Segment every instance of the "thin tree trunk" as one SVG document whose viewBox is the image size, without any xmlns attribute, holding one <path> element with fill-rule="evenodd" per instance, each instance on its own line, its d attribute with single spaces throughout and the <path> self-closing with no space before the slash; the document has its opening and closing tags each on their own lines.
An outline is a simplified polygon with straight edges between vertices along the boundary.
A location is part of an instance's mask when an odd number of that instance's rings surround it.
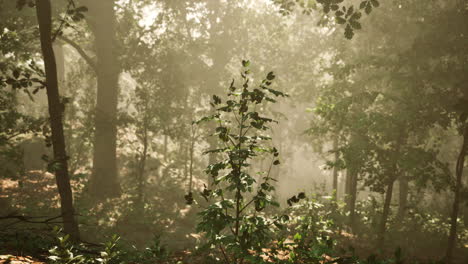
<svg viewBox="0 0 468 264">
<path fill-rule="evenodd" d="M 91 194 L 98 199 L 103 199 L 120 196 L 120 186 L 118 180 L 117 161 L 116 157 L 117 139 L 117 121 L 118 83 L 119 69 L 117 55 L 115 52 L 116 43 L 115 36 L 115 21 L 114 0 L 101 0 L 99 1 L 86 1 L 90 13 L 95 23 L 91 26 L 94 32 L 97 60 L 97 95 L 95 119 L 95 129 L 93 163 L 93 170 L 91 182 Z"/>
<path fill-rule="evenodd" d="M 398 217 L 398 221 L 402 222 L 404 219 L 406 211 L 406 209 L 408 201 L 408 190 L 409 192 L 408 179 L 404 176 L 399 178 L 399 200 Z"/>
<path fill-rule="evenodd" d="M 186 179 L 187 181 L 188 175 L 188 168 L 189 156 L 190 148 L 183 143 L 185 142 L 182 142 L 181 145 L 182 145 L 181 150 L 184 154 L 184 168 L 183 172 L 184 178 L 184 183 Z"/>
<path fill-rule="evenodd" d="M 406 141 L 406 132 L 402 131 L 399 138 L 396 143 L 396 148 L 394 154 L 395 156 L 393 160 L 393 164 L 390 172 L 391 174 L 388 182 L 387 189 L 385 193 L 385 198 L 383 211 L 382 216 L 380 222 L 378 233 L 378 239 L 377 246 L 381 249 L 383 249 L 385 241 L 386 228 L 387 222 L 391 212 L 391 204 L 393 193 L 394 183 L 398 178 L 399 174 L 398 157 L 400 154 L 401 147 Z"/>
<path fill-rule="evenodd" d="M 208 139 L 209 149 L 216 149 L 217 147 L 217 142 L 215 138 L 211 136 Z M 216 163 L 216 154 L 211 152 L 208 155 L 208 165 Z M 209 175 L 208 176 L 208 181 L 207 179 L 208 184 L 208 188 L 211 188 L 211 186 L 213 183 L 213 176 Z M 210 123 L 208 126 L 209 131 L 210 131 L 214 130 L 214 126 Z"/>
<path fill-rule="evenodd" d="M 191 137 L 190 152 L 190 156 L 189 173 L 190 177 L 189 182 L 189 193 L 192 193 L 193 177 L 193 168 L 194 152 L 195 136 L 195 132 L 194 127 L 192 124 L 191 131 Z"/>
<path fill-rule="evenodd" d="M 462 181 L 465 159 L 467 153 L 468 143 L 468 125 L 465 124 L 463 135 L 463 142 L 462 147 L 459 154 L 456 166 L 456 183 L 454 193 L 454 199 L 451 216 L 450 225 L 451 225 L 450 230 L 447 249 L 446 254 L 446 263 L 451 264 L 453 260 L 453 252 L 456 248 L 457 226 L 457 221 L 459 213 L 459 206 L 461 197 Z"/>
<path fill-rule="evenodd" d="M 142 154 L 140 158 L 139 166 L 138 181 L 138 202 L 140 207 L 144 209 L 144 189 L 145 177 L 146 161 L 148 153 L 148 129 L 147 131 L 148 124 L 144 124 L 143 133 L 143 150 Z"/>
<path fill-rule="evenodd" d="M 357 196 L 357 184 L 358 174 L 355 168 L 348 168 L 347 171 L 345 187 L 346 206 L 346 210 L 350 213 L 349 217 L 349 221 L 351 229 L 353 229 L 355 225 L 355 211 Z"/>
<path fill-rule="evenodd" d="M 64 232 L 70 235 L 72 240 L 77 241 L 80 239 L 78 224 L 75 218 L 75 214 L 73 204 L 73 198 L 68 171 L 68 166 L 62 119 L 63 115 L 64 107 L 60 100 L 56 62 L 52 45 L 52 29 L 51 6 L 50 0 L 36 0 L 36 10 L 39 26 L 41 46 L 44 59 L 44 64 L 46 76 L 46 86 L 52 136 L 52 142 L 54 158 L 54 164 L 56 181 L 60 197 L 61 208 L 61 212 L 64 224 Z"/>
<path fill-rule="evenodd" d="M 335 165 L 333 168 L 333 187 L 332 185 L 335 200 L 338 200 L 338 169 L 336 165 L 337 162 L 339 158 L 338 147 L 338 138 L 337 140 L 336 136 L 333 142 L 333 150 L 335 151 L 334 156 Z"/>
<path fill-rule="evenodd" d="M 385 194 L 385 198 L 382 216 L 379 227 L 378 236 L 378 244 L 379 249 L 383 249 L 385 241 L 386 226 L 390 212 L 390 208 L 393 192 L 393 190 L 395 179 L 393 176 L 387 187 L 387 189 Z"/>
</svg>

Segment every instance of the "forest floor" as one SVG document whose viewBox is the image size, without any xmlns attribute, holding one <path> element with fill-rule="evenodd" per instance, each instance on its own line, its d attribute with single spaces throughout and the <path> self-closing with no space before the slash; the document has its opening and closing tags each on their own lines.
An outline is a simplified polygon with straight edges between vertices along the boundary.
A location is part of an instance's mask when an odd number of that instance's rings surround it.
<svg viewBox="0 0 468 264">
<path fill-rule="evenodd" d="M 0 264 L 44 264 L 46 263 L 35 260 L 31 257 L 29 256 L 23 257 L 19 256 L 7 255 L 0 255 Z"/>
<path fill-rule="evenodd" d="M 6 213 L 14 213 L 15 210 L 23 210 L 29 208 L 34 208 L 34 210 L 28 210 L 33 215 L 37 215 L 38 212 L 46 212 L 48 208 L 59 209 L 58 197 L 56 194 L 56 188 L 53 175 L 48 173 L 30 172 L 28 175 L 17 180 L 8 180 L 4 179 L 0 180 L 0 208 L 9 208 L 14 210 Z M 345 249 L 352 247 L 357 255 L 365 259 L 373 253 L 374 247 L 370 239 L 366 236 L 356 236 L 342 231 L 336 238 L 340 247 Z M 422 252 L 421 249 L 407 252 L 413 248 L 408 244 L 404 251 L 404 254 L 409 253 L 406 257 L 409 263 L 413 263 L 416 259 L 424 263 L 430 260 L 439 259 L 443 256 L 445 246 L 432 245 L 430 251 L 426 247 Z M 40 256 L 31 257 L 27 256 L 0 255 L 0 264 L 21 264 L 29 263 L 36 264 L 45 263 L 37 259 L 45 259 Z M 203 257 L 197 256 L 190 251 L 184 250 L 174 252 L 170 258 L 183 263 L 203 263 Z M 468 260 L 468 245 L 463 248 L 458 248 L 455 255 L 456 260 L 455 263 L 466 264 Z M 392 257 L 395 251 L 395 247 L 390 247 L 381 255 Z M 14 250 L 0 252 L 0 254 L 14 254 Z M 333 263 L 332 258 L 328 261 L 323 263 Z M 424 241 L 431 244 L 431 241 Z M 285 258 L 287 258 L 287 253 L 285 253 Z"/>
</svg>

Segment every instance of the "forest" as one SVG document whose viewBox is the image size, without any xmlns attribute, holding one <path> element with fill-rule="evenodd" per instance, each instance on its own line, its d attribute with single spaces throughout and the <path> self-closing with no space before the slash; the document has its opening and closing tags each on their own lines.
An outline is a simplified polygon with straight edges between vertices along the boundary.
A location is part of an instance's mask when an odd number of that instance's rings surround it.
<svg viewBox="0 0 468 264">
<path fill-rule="evenodd" d="M 468 147 L 468 0 L 0 0 L 0 263 L 63 264 L 288 264 L 468 264 L 468 178 L 464 172 Z"/>
</svg>

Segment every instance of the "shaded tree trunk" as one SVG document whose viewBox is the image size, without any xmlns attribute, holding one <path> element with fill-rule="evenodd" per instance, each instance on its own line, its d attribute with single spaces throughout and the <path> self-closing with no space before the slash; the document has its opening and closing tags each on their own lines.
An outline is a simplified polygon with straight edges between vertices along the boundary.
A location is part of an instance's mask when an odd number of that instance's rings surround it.
<svg viewBox="0 0 468 264">
<path fill-rule="evenodd" d="M 399 200 L 398 217 L 397 217 L 400 222 L 404 220 L 405 215 L 408 201 L 408 196 L 409 186 L 408 179 L 405 177 L 400 177 L 399 180 Z"/>
<path fill-rule="evenodd" d="M 335 151 L 334 156 L 335 165 L 333 168 L 333 186 L 332 186 L 335 197 L 335 200 L 338 200 L 338 169 L 336 165 L 336 161 L 337 162 L 339 158 L 338 147 L 338 140 L 336 137 L 333 142 L 333 150 Z"/>
<path fill-rule="evenodd" d="M 139 161 L 138 182 L 138 201 L 139 207 L 144 208 L 144 184 L 146 179 L 145 177 L 146 163 L 148 152 L 148 124 L 144 124 L 143 132 L 142 136 L 143 150 Z"/>
<path fill-rule="evenodd" d="M 63 116 L 64 106 L 60 99 L 58 84 L 57 68 L 53 48 L 52 32 L 51 5 L 50 0 L 36 0 L 36 12 L 39 25 L 41 48 L 43 54 L 46 77 L 46 87 L 50 120 L 52 143 L 54 157 L 53 164 L 58 189 L 60 197 L 61 211 L 65 233 L 70 235 L 71 239 L 77 242 L 80 238 L 78 224 L 76 220 L 73 204 L 73 198 L 68 171 L 68 165 L 62 120 Z"/>
<path fill-rule="evenodd" d="M 399 138 L 396 142 L 396 148 L 394 154 L 393 162 L 390 173 L 390 177 L 387 184 L 387 189 L 385 193 L 385 197 L 383 211 L 381 219 L 379 225 L 377 246 L 381 249 L 384 247 L 386 231 L 387 222 L 391 212 L 391 203 L 393 194 L 394 182 L 398 179 L 399 173 L 398 159 L 401 151 L 401 147 L 406 141 L 406 132 L 402 131 Z"/>
<path fill-rule="evenodd" d="M 395 179 L 395 177 L 392 177 L 389 181 L 386 192 L 385 193 L 385 198 L 382 216 L 379 224 L 378 237 L 378 245 L 377 243 L 378 248 L 382 249 L 384 246 L 385 241 L 386 225 L 390 214 L 391 208 L 390 209 L 393 192 L 393 190 Z"/>
<path fill-rule="evenodd" d="M 350 213 L 349 218 L 350 227 L 353 229 L 355 225 L 355 211 L 357 196 L 357 186 L 358 174 L 356 169 L 352 168 L 348 168 L 347 170 L 345 188 L 346 210 Z"/>
<path fill-rule="evenodd" d="M 116 52 L 115 27 L 115 21 L 114 0 L 102 0 L 100 1 L 86 1 L 93 23 L 91 27 L 94 31 L 97 60 L 97 96 L 95 118 L 94 152 L 93 157 L 93 170 L 90 189 L 92 195 L 99 199 L 115 197 L 120 195 L 120 187 L 118 179 L 117 162 L 116 157 L 117 125 L 116 121 L 117 117 L 118 88 L 119 66 Z"/>
<path fill-rule="evenodd" d="M 453 252 L 456 248 L 457 228 L 457 222 L 459 211 L 461 197 L 462 183 L 462 179 L 466 154 L 467 154 L 468 142 L 468 125 L 465 124 L 463 135 L 463 140 L 462 147 L 459 154 L 456 165 L 456 183 L 454 193 L 454 200 L 451 215 L 450 225 L 450 229 L 446 254 L 446 263 L 448 264 L 452 263 L 453 257 Z"/>
</svg>

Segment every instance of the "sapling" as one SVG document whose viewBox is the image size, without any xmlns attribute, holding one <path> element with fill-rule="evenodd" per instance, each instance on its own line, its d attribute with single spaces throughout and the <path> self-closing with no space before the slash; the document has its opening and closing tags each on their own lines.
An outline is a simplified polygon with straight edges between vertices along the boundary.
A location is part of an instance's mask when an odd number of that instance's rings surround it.
<svg viewBox="0 0 468 264">
<path fill-rule="evenodd" d="M 286 97 L 286 94 L 271 88 L 275 75 L 271 71 L 255 88 L 251 88 L 249 61 L 242 61 L 243 68 L 241 72 L 242 82 L 239 87 L 233 80 L 229 86 L 224 103 L 220 96 L 213 95 L 211 103 L 213 113 L 200 119 L 197 124 L 204 122 L 214 122 L 216 126 L 212 135 L 219 141 L 219 148 L 205 151 L 219 156 L 219 162 L 208 165 L 206 172 L 212 179 L 212 185 L 204 188 L 200 195 L 208 202 L 208 206 L 199 214 L 200 220 L 197 226 L 197 231 L 204 232 L 210 246 L 217 249 L 226 263 L 257 263 L 261 261 L 262 248 L 267 247 L 272 238 L 273 230 L 282 227 L 282 223 L 288 220 L 287 215 L 268 217 L 264 211 L 268 206 L 280 206 L 273 198 L 271 194 L 274 190 L 272 183 L 273 179 L 270 175 L 273 166 L 280 164 L 278 150 L 270 144 L 271 138 L 266 134 L 270 129 L 269 125 L 277 121 L 262 115 L 263 110 L 268 103 L 275 103 L 278 97 Z M 267 155 L 271 159 L 269 167 L 265 172 L 250 173 L 252 161 L 261 155 Z M 192 202 L 193 198 L 191 193 L 186 196 L 187 202 Z"/>
</svg>

